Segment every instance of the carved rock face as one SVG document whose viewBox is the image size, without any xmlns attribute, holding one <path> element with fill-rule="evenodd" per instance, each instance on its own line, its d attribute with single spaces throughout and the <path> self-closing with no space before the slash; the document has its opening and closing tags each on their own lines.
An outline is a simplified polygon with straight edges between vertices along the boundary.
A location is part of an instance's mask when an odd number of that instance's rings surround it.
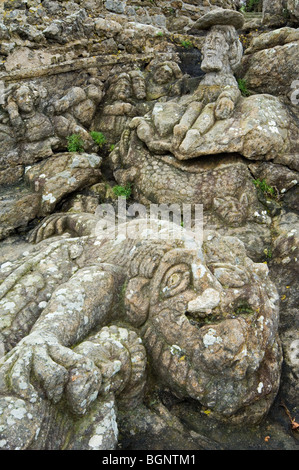
<svg viewBox="0 0 299 470">
<path fill-rule="evenodd" d="M 18 106 L 20 110 L 26 114 L 28 113 L 32 113 L 34 109 L 34 98 L 29 88 L 25 86 L 23 86 L 18 89 L 16 96 L 16 101 Z"/>
<path fill-rule="evenodd" d="M 107 400 L 111 391 L 125 403 L 140 403 L 145 377 L 145 350 L 148 357 L 148 362 L 158 378 L 158 386 L 180 396 L 194 399 L 212 410 L 216 418 L 237 423 L 255 423 L 265 415 L 273 401 L 279 385 L 281 354 L 277 332 L 278 324 L 277 291 L 267 277 L 268 269 L 264 264 L 253 263 L 246 255 L 244 245 L 235 238 L 208 233 L 203 245 L 177 225 L 183 236 L 169 239 L 168 223 L 156 222 L 163 237 L 157 240 L 149 239 L 139 218 L 126 224 L 127 233 L 135 234 L 135 238 L 122 236 L 110 239 L 108 229 L 105 237 L 64 238 L 49 244 L 42 242 L 27 260 L 20 258 L 2 269 L 1 304 L 6 313 L 2 321 L 1 338 L 9 352 L 0 361 L 1 407 L 13 395 L 37 400 L 32 422 L 23 416 L 16 433 L 23 449 L 28 445 L 21 431 L 23 424 L 31 437 L 45 417 L 56 413 L 55 403 L 66 415 L 66 427 L 73 426 L 68 407 L 80 417 L 88 413 L 92 423 L 103 407 L 101 399 Z M 84 233 L 88 220 L 84 214 L 65 214 L 39 226 L 45 237 L 69 229 Z M 3 423 L 3 430 L 12 438 L 10 448 L 20 446 Z M 119 320 L 130 329 L 120 329 L 113 324 Z M 19 369 L 23 358 L 34 358 Z M 130 353 L 123 354 L 122 339 Z M 75 440 L 84 439 L 79 430 Z M 104 436 L 105 430 L 99 434 L 96 427 L 95 436 Z M 130 331 L 132 325 L 141 337 Z M 62 444 L 55 440 L 55 449 Z M 29 377 L 36 377 L 31 385 Z"/>
<path fill-rule="evenodd" d="M 229 46 L 226 41 L 224 34 L 220 31 L 216 29 L 215 31 L 210 31 L 207 36 L 202 50 L 203 56 L 203 61 L 201 65 L 202 70 L 206 72 L 218 72 L 222 70 L 224 66 L 224 62 L 229 50 Z"/>
<path fill-rule="evenodd" d="M 140 326 L 144 343 L 150 358 L 150 363 L 163 384 L 179 396 L 194 398 L 207 407 L 212 408 L 216 415 L 222 419 L 228 418 L 238 423 L 245 419 L 254 422 L 261 418 L 269 407 L 278 389 L 281 353 L 277 340 L 278 309 L 277 304 L 278 297 L 274 287 L 267 277 L 269 269 L 263 264 L 254 263 L 246 256 L 244 246 L 237 239 L 211 234 L 202 249 L 206 254 L 206 259 L 201 251 L 196 252 L 185 247 L 170 250 L 162 258 L 150 282 L 140 277 L 131 278 L 126 291 L 126 303 L 129 315 L 134 324 Z"/>
</svg>

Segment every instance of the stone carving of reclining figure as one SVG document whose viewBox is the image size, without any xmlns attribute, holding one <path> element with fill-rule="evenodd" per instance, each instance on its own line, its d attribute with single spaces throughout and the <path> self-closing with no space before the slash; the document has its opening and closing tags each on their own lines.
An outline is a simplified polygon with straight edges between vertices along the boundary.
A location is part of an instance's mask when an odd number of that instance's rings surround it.
<svg viewBox="0 0 299 470">
<path fill-rule="evenodd" d="M 205 155 L 224 153 L 240 153 L 246 157 L 259 159 L 266 155 L 270 158 L 276 153 L 287 150 L 286 111 L 276 98 L 269 95 L 257 95 L 244 99 L 241 95 L 234 74 L 240 65 L 243 51 L 236 29 L 241 27 L 244 21 L 243 15 L 235 11 L 216 9 L 199 19 L 193 29 L 209 29 L 202 50 L 203 58 L 201 68 L 206 74 L 193 94 L 170 100 L 165 103 L 157 103 L 151 112 L 143 117 L 135 117 L 130 124 L 130 128 L 135 129 L 140 140 L 144 142 L 150 151 L 157 154 L 171 153 L 177 158 L 183 160 Z"/>
<path fill-rule="evenodd" d="M 83 214 L 54 214 L 47 219 L 32 233 L 32 240 L 41 241 L 29 255 L 5 264 L 0 271 L 1 316 L 0 337 L 5 354 L 0 360 L 0 440 L 2 448 L 98 449 L 113 449 L 117 443 L 116 402 L 123 401 L 130 409 L 140 402 L 145 379 L 145 350 L 150 368 L 154 369 L 161 387 L 166 387 L 179 397 L 191 397 L 212 410 L 217 418 L 238 423 L 257 422 L 268 410 L 277 392 L 280 374 L 281 354 L 277 332 L 278 322 L 278 294 L 268 275 L 267 265 L 251 262 L 243 245 L 237 238 L 220 236 L 215 233 L 208 234 L 203 247 L 193 238 L 183 233 L 178 240 L 164 238 L 153 240 L 145 238 L 142 220 L 136 219 L 124 224 L 127 236 L 123 236 L 124 225 L 118 238 L 109 237 L 109 229 L 101 237 L 96 229 L 99 220 L 95 215 Z M 52 243 L 44 238 L 66 232 L 77 237 L 55 237 Z M 156 224 L 162 232 L 165 227 L 160 219 Z"/>
</svg>

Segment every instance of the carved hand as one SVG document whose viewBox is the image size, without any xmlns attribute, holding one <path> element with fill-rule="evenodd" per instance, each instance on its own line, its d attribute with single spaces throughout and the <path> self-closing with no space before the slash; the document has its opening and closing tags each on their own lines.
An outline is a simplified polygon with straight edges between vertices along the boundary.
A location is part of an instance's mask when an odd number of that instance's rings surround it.
<svg viewBox="0 0 299 470">
<path fill-rule="evenodd" d="M 217 119 L 221 120 L 229 118 L 232 114 L 234 110 L 235 106 L 234 102 L 229 98 L 225 97 L 221 98 L 220 98 L 216 106 L 215 113 L 216 120 Z"/>
<path fill-rule="evenodd" d="M 96 399 L 101 383 L 101 373 L 91 360 L 61 345 L 53 334 L 38 332 L 33 332 L 25 338 L 0 361 L 0 392 L 6 394 L 14 393 L 18 396 L 33 403 L 37 401 L 40 395 L 37 390 L 41 389 L 48 399 L 55 403 L 59 402 L 64 392 L 71 410 L 75 413 L 81 415 L 85 413 L 88 407 Z"/>
</svg>

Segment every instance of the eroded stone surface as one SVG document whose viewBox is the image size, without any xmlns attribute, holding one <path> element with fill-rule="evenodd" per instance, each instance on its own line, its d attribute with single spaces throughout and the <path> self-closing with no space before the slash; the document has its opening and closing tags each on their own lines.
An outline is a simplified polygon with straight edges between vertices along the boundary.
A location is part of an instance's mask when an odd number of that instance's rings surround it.
<svg viewBox="0 0 299 470">
<path fill-rule="evenodd" d="M 278 321 L 277 291 L 268 277 L 268 268 L 263 264 L 253 263 L 247 256 L 243 244 L 235 238 L 221 237 L 213 233 L 208 235 L 202 250 L 191 236 L 177 242 L 177 248 L 173 243 L 143 239 L 143 228 L 138 232 L 141 220 L 128 222 L 125 229 L 135 234 L 135 239 L 121 237 L 110 240 L 93 237 L 57 240 L 46 247 L 43 241 L 31 255 L 2 268 L 2 308 L 5 313 L 2 318 L 1 333 L 6 349 L 11 350 L 1 359 L 1 392 L 3 397 L 12 394 L 42 405 L 44 398 L 54 404 L 66 400 L 70 409 L 78 415 L 86 415 L 90 403 L 103 393 L 112 391 L 126 402 L 138 403 L 144 382 L 144 350 L 136 335 L 125 329 L 102 327 L 118 319 L 138 328 L 150 362 L 163 386 L 168 386 L 177 396 L 194 398 L 212 410 L 218 418 L 238 422 L 256 422 L 266 413 L 277 392 L 280 373 L 281 351 L 277 335 Z M 48 225 L 44 223 L 33 236 L 39 238 L 70 229 L 84 234 L 95 228 L 98 221 L 90 216 L 73 214 L 49 219 Z M 139 344 L 137 351 L 134 346 L 129 357 L 123 356 L 120 341 Z M 119 335 L 113 351 L 113 364 L 111 358 L 107 361 L 103 348 L 113 346 L 113 333 Z M 36 382 L 28 382 L 28 370 L 34 371 Z M 121 374 L 126 374 L 127 367 L 131 367 L 130 384 Z M 99 328 L 99 333 L 91 339 L 88 335 L 95 327 Z M 95 437 L 90 445 L 99 446 L 101 438 Z M 95 430 L 95 436 L 103 436 L 102 432 Z M 37 407 L 37 421 L 42 419 Z M 76 349 L 67 349 L 80 342 Z M 136 365 L 132 352 L 136 352 Z M 116 296 L 121 289 L 122 297 Z"/>
<path fill-rule="evenodd" d="M 265 416 L 276 394 L 281 357 L 277 338 L 278 322 L 275 292 L 268 280 L 266 261 L 278 290 L 281 307 L 279 326 L 284 358 L 280 392 L 297 414 L 297 292 L 298 128 L 296 57 L 298 46 L 296 1 L 283 2 L 288 11 L 281 12 L 281 2 L 270 2 L 269 17 L 247 13 L 242 29 L 238 0 L 127 2 L 14 0 L 0 4 L 0 84 L 5 81 L 4 96 L 0 105 L 0 131 L 1 237 L 15 236 L 0 243 L 2 282 L 0 356 L 10 349 L 3 366 L 5 381 L 1 404 L 6 435 L 0 441 L 3 448 L 111 449 L 117 447 L 119 409 L 132 408 L 129 422 L 120 424 L 132 436 L 140 429 L 160 449 L 163 442 L 177 442 L 178 435 L 186 448 L 220 448 L 215 441 L 186 433 L 175 417 L 185 410 L 184 398 L 195 398 L 201 417 L 239 423 L 255 422 Z M 216 231 L 204 245 L 204 257 L 190 253 L 190 245 L 141 243 L 137 248 L 121 238 L 103 245 L 90 235 L 98 202 L 116 202 L 113 185 L 131 185 L 134 203 L 204 203 L 204 229 Z M 58 210 L 71 212 L 51 216 L 39 230 L 37 240 L 65 232 L 84 238 L 70 240 L 69 235 L 35 246 L 24 241 L 22 234 L 36 218 Z M 68 136 L 78 134 L 85 152 L 68 153 Z M 149 364 L 148 396 L 143 399 L 145 353 Z M 40 332 L 46 319 L 59 334 L 59 343 L 47 329 L 46 337 Z M 245 78 L 250 95 L 242 97 L 235 76 Z M 96 145 L 89 131 L 103 132 L 106 140 L 103 146 Z M 189 264 L 189 256 L 194 256 L 203 276 L 197 280 L 194 263 Z M 160 404 L 168 393 L 165 403 L 182 403 L 169 412 Z M 26 378 L 30 363 L 37 379 L 30 384 Z M 247 47 L 243 59 L 238 35 Z M 256 436 L 266 428 L 257 426 Z M 65 318 L 63 331 L 57 325 Z M 73 212 L 90 212 L 76 217 Z M 182 279 L 183 291 L 177 290 Z"/>
</svg>

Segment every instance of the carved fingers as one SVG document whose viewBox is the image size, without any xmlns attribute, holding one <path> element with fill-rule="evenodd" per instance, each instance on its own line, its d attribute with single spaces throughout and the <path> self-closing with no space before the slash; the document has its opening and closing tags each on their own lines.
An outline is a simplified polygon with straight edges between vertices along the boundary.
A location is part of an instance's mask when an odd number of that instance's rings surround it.
<svg viewBox="0 0 299 470">
<path fill-rule="evenodd" d="M 91 214 L 87 213 L 70 214 L 64 213 L 56 213 L 45 218 L 42 223 L 37 226 L 30 234 L 27 240 L 32 243 L 37 243 L 50 237 L 56 235 L 61 235 L 68 231 L 75 236 L 83 236 L 92 234 L 95 226 L 98 221 L 96 217 Z"/>
<path fill-rule="evenodd" d="M 219 99 L 217 103 L 215 111 L 215 115 L 216 119 L 221 120 L 229 118 L 233 112 L 235 107 L 234 103 L 230 98 L 224 97 L 220 99 Z"/>
<path fill-rule="evenodd" d="M 42 223 L 37 226 L 29 235 L 28 240 L 31 243 L 37 243 L 54 235 L 58 235 L 63 233 L 65 229 L 66 225 L 66 218 L 65 214 L 52 214 L 44 219 Z"/>
<path fill-rule="evenodd" d="M 72 412 L 81 415 L 85 413 L 89 405 L 96 399 L 101 383 L 101 373 L 91 360 L 86 358 L 59 344 L 52 338 L 44 338 L 40 335 L 32 333 L 23 340 L 9 353 L 0 360 L 0 394 L 4 395 L 12 393 L 25 400 L 34 403 L 43 395 L 53 403 L 58 403 L 64 394 Z"/>
</svg>

